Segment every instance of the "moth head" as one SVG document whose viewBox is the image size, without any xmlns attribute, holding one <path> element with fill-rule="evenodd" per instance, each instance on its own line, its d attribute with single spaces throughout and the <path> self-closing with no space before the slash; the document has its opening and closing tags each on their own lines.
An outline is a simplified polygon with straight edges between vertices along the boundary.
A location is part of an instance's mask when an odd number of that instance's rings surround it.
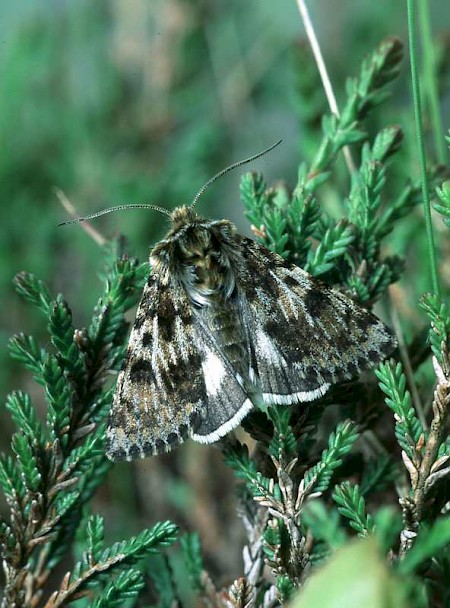
<svg viewBox="0 0 450 608">
<path fill-rule="evenodd" d="M 201 219 L 191 206 L 182 205 L 176 208 L 171 212 L 171 219 L 172 225 L 171 230 L 169 234 L 178 232 L 181 229 L 190 224 L 193 224 Z"/>
<path fill-rule="evenodd" d="M 181 207 L 173 211 L 171 219 L 173 223 L 165 238 L 153 248 L 150 257 L 153 272 L 158 275 L 159 280 L 165 284 L 172 282 L 180 284 L 196 304 L 204 305 L 209 303 L 208 297 L 214 294 L 221 294 L 228 298 L 234 289 L 232 237 L 235 233 L 235 226 L 226 220 L 216 221 L 209 221 L 202 218 L 189 207 Z"/>
</svg>

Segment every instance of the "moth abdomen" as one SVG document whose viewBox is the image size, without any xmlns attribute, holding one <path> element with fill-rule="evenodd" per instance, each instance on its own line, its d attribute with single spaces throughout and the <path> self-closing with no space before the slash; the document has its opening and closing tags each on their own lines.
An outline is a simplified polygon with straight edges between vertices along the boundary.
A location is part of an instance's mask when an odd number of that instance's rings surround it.
<svg viewBox="0 0 450 608">
<path fill-rule="evenodd" d="M 202 325 L 208 327 L 210 333 L 215 343 L 224 355 L 226 360 L 232 369 L 243 378 L 247 377 L 250 363 L 249 358 L 248 347 L 237 301 L 229 301 L 219 300 L 219 302 L 215 301 L 212 306 L 199 310 L 197 314 Z"/>
</svg>

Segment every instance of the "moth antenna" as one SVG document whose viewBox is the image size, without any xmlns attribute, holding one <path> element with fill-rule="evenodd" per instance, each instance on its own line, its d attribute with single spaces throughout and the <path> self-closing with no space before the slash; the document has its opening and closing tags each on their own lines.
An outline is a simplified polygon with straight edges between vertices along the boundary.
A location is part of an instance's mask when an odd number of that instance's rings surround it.
<svg viewBox="0 0 450 608">
<path fill-rule="evenodd" d="M 81 222 L 95 218 L 112 212 L 124 210 L 137 209 L 148 209 L 157 211 L 171 217 L 171 213 L 166 209 L 158 206 L 146 204 L 131 204 L 129 205 L 122 205 L 111 207 L 101 211 L 78 218 L 73 219 L 62 222 L 57 225 L 60 226 Z"/>
<path fill-rule="evenodd" d="M 194 207 L 200 197 L 209 186 L 218 179 L 230 171 L 234 169 L 257 159 L 268 153 L 281 143 L 283 139 L 281 139 L 273 144 L 271 146 L 264 150 L 243 160 L 238 161 L 222 170 L 207 181 L 200 189 L 195 196 L 190 206 L 190 209 Z"/>
</svg>

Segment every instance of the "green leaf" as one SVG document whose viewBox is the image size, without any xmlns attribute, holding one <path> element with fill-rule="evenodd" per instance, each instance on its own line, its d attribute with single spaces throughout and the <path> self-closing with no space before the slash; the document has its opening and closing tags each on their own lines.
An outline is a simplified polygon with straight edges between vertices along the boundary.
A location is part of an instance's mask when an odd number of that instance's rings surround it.
<svg viewBox="0 0 450 608">
<path fill-rule="evenodd" d="M 288 241 L 288 236 L 286 233 L 286 227 L 287 223 L 281 210 L 274 208 L 276 209 L 268 209 L 264 216 L 264 225 L 266 230 L 268 247 L 274 252 L 283 257 L 288 257 L 289 251 L 285 248 Z"/>
<path fill-rule="evenodd" d="M 443 216 L 443 220 L 446 226 L 450 227 L 450 180 L 448 180 L 443 183 L 441 188 L 436 189 L 437 194 L 442 204 L 436 203 L 433 205 L 435 210 Z"/>
<path fill-rule="evenodd" d="M 156 523 L 151 529 L 144 530 L 136 536 L 126 540 L 116 543 L 111 547 L 103 551 L 99 557 L 98 563 L 110 563 L 113 568 L 118 564 L 122 567 L 132 565 L 144 557 L 174 543 L 177 539 L 178 535 L 178 529 L 176 525 L 169 521 Z"/>
<path fill-rule="evenodd" d="M 175 584 L 175 574 L 167 555 L 163 554 L 151 556 L 147 562 L 148 567 L 146 568 L 153 582 L 158 594 L 158 601 L 157 608 L 173 608 L 175 605 L 180 604 L 177 597 L 177 592 Z"/>
<path fill-rule="evenodd" d="M 12 457 L 0 454 L 0 484 L 6 497 L 9 502 L 15 501 L 17 496 L 20 500 L 26 495 L 26 487 L 22 476 L 19 469 L 18 465 Z"/>
<path fill-rule="evenodd" d="M 124 313 L 135 304 L 140 296 L 140 287 L 142 276 L 142 270 L 148 266 L 139 265 L 136 259 L 124 257 L 116 261 L 108 273 L 103 294 L 96 305 L 92 319 L 85 338 L 87 356 L 94 366 L 104 369 L 114 368 L 118 363 L 117 358 L 123 354 L 123 348 L 128 326 Z"/>
<path fill-rule="evenodd" d="M 59 439 L 63 448 L 67 443 L 68 438 L 67 435 L 70 429 L 70 424 L 72 408 L 72 390 L 63 371 L 59 362 L 55 356 L 49 355 L 44 365 L 45 392 L 48 405 L 47 425 L 54 439 Z"/>
<path fill-rule="evenodd" d="M 381 42 L 375 50 L 364 60 L 356 87 L 357 91 L 358 107 L 357 111 L 359 119 L 365 117 L 368 111 L 383 102 L 386 98 L 385 94 L 380 95 L 380 89 L 398 76 L 400 69 L 400 65 L 403 58 L 403 44 L 399 38 L 387 38 Z"/>
<path fill-rule="evenodd" d="M 302 511 L 302 522 L 308 529 L 316 540 L 323 540 L 330 548 L 335 549 L 343 545 L 346 540 L 347 536 L 345 531 L 341 524 L 341 519 L 339 513 L 336 508 L 328 507 L 323 501 L 315 499 L 307 502 Z"/>
<path fill-rule="evenodd" d="M 374 142 L 372 145 L 372 156 L 375 161 L 384 162 L 399 150 L 402 144 L 404 137 L 402 129 L 397 125 L 390 126 L 383 129 L 377 134 Z"/>
<path fill-rule="evenodd" d="M 119 571 L 125 568 L 129 571 L 131 567 L 148 555 L 157 552 L 163 547 L 173 544 L 177 538 L 178 530 L 170 521 L 157 523 L 153 528 L 142 531 L 139 535 L 115 544 L 111 547 L 101 552 L 97 561 L 92 559 L 93 555 L 83 554 L 82 559 L 75 564 L 67 585 L 62 588 L 56 598 L 61 605 L 71 602 L 80 592 L 97 587 L 99 583 Z"/>
<path fill-rule="evenodd" d="M 258 228 L 260 228 L 264 223 L 263 217 L 264 219 L 265 208 L 268 202 L 268 199 L 266 193 L 266 183 L 261 173 L 252 172 L 248 172 L 241 177 L 240 188 L 240 192 L 241 200 L 247 210 L 246 215 L 251 224 Z"/>
<path fill-rule="evenodd" d="M 361 482 L 360 488 L 361 494 L 365 497 L 374 492 L 384 489 L 387 484 L 394 481 L 398 472 L 398 467 L 393 459 L 388 454 L 383 454 L 378 457 L 369 460 L 366 465 Z"/>
<path fill-rule="evenodd" d="M 262 547 L 264 554 L 268 560 L 269 564 L 276 564 L 280 562 L 280 555 L 284 554 L 286 555 L 291 546 L 291 540 L 286 526 L 281 519 L 274 518 L 268 521 L 268 524 L 264 530 Z"/>
<path fill-rule="evenodd" d="M 227 447 L 223 452 L 224 456 L 224 462 L 234 470 L 237 477 L 245 481 L 254 498 L 264 498 L 270 500 L 281 500 L 282 496 L 278 483 L 273 483 L 273 480 L 261 474 L 257 469 L 255 464 L 249 457 L 247 446 L 240 445 L 236 445 L 231 447 Z"/>
<path fill-rule="evenodd" d="M 103 518 L 99 515 L 91 515 L 88 520 L 86 525 L 87 547 L 87 552 L 94 563 L 97 562 L 103 549 L 104 541 L 104 523 Z"/>
<path fill-rule="evenodd" d="M 376 539 L 383 553 L 388 554 L 392 547 L 396 545 L 400 536 L 403 526 L 402 515 L 394 506 L 382 506 L 373 514 L 374 526 L 376 530 Z"/>
<path fill-rule="evenodd" d="M 306 194 L 303 189 L 296 189 L 291 202 L 286 211 L 287 227 L 287 231 L 289 238 L 287 245 L 287 249 L 291 252 L 291 260 L 302 268 L 305 264 L 312 242 L 309 238 L 313 236 L 317 223 L 320 217 L 320 208 L 316 200 L 311 196 Z"/>
<path fill-rule="evenodd" d="M 285 575 L 277 576 L 276 585 L 279 598 L 283 605 L 290 601 L 294 598 L 295 594 L 296 588 L 294 584 L 289 577 Z"/>
<path fill-rule="evenodd" d="M 427 315 L 430 320 L 430 324 L 429 339 L 433 353 L 443 369 L 448 366 L 447 359 L 450 348 L 450 310 L 447 303 L 442 301 L 439 296 L 432 294 L 425 294 L 420 301 L 420 305 Z"/>
<path fill-rule="evenodd" d="M 52 304 L 50 312 L 48 328 L 52 342 L 57 350 L 70 378 L 75 380 L 80 388 L 85 388 L 86 380 L 86 372 L 84 363 L 84 359 L 77 345 L 74 341 L 75 330 L 72 323 L 72 313 L 70 308 L 67 303 L 59 293 L 56 299 Z"/>
<path fill-rule="evenodd" d="M 405 261 L 397 256 L 391 256 L 383 259 L 383 261 L 373 261 L 372 270 L 370 274 L 367 278 L 367 285 L 370 295 L 370 301 L 373 302 L 377 300 L 386 290 L 389 285 L 396 282 L 401 276 L 405 267 Z"/>
<path fill-rule="evenodd" d="M 274 435 L 269 445 L 269 453 L 279 461 L 282 460 L 285 462 L 291 459 L 296 453 L 297 443 L 290 424 L 290 420 L 292 408 L 277 405 L 268 409 L 268 414 L 274 425 Z"/>
<path fill-rule="evenodd" d="M 198 592 L 203 590 L 202 574 L 204 569 L 200 540 L 198 533 L 185 533 L 180 538 L 180 544 L 185 565 L 191 582 L 192 588 Z"/>
<path fill-rule="evenodd" d="M 70 470 L 71 476 L 83 474 L 92 464 L 97 459 L 104 456 L 105 452 L 105 425 L 103 424 L 98 427 L 95 432 L 89 434 L 82 445 L 71 450 L 67 458 L 65 459 L 63 468 L 66 475 Z"/>
<path fill-rule="evenodd" d="M 331 270 L 336 264 L 336 260 L 346 254 L 350 245 L 355 239 L 352 226 L 345 221 L 343 220 L 327 230 L 323 238 L 314 253 L 310 251 L 308 257 L 308 261 L 305 267 L 306 270 L 315 276 L 319 276 Z"/>
<path fill-rule="evenodd" d="M 311 575 L 292 603 L 292 608 L 411 608 L 411 604 L 407 599 L 408 587 L 401 579 L 394 577 L 385 560 L 381 555 L 374 539 L 370 538 L 362 540 L 356 540 L 339 549 L 326 565 Z"/>
</svg>

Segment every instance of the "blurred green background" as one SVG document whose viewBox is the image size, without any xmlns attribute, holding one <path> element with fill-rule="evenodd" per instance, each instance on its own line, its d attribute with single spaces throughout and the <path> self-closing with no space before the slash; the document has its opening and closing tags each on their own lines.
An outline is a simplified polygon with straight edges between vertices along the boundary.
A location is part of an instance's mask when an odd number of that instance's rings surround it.
<svg viewBox="0 0 450 608">
<path fill-rule="evenodd" d="M 102 268 L 99 247 L 79 226 L 57 227 L 68 215 L 57 200 L 55 188 L 61 188 L 82 215 L 121 203 L 154 203 L 170 208 L 190 200 L 201 185 L 224 166 L 257 152 L 282 137 L 283 145 L 248 168 L 263 171 L 269 183 L 280 178 L 294 185 L 298 164 L 312 155 L 314 142 L 305 131 L 304 121 L 314 122 L 309 106 L 327 108 L 320 84 L 310 91 L 310 100 L 298 97 L 299 69 L 316 69 L 300 58 L 305 48 L 303 29 L 295 2 L 208 0 L 40 0 L 16 0 L 0 3 L 0 137 L 1 229 L 0 285 L 2 296 L 0 335 L 0 389 L 2 402 L 12 388 L 27 389 L 44 408 L 43 396 L 19 366 L 8 359 L 6 344 L 9 336 L 22 330 L 46 341 L 45 325 L 38 312 L 27 308 L 14 293 L 11 280 L 20 269 L 33 272 L 48 283 L 55 294 L 61 290 L 73 309 L 75 326 L 86 324 L 101 289 L 96 274 Z M 237 527 L 230 495 L 233 483 L 214 448 L 187 444 L 172 455 L 113 467 L 110 483 L 98 499 L 98 509 L 111 511 L 111 534 L 123 536 L 156 519 L 171 517 L 189 529 L 199 529 L 214 572 L 227 572 L 230 577 L 241 572 L 239 552 L 243 530 Z M 315 0 L 313 17 L 338 100 L 343 98 L 345 77 L 355 74 L 362 59 L 384 36 L 397 35 L 406 42 L 406 4 L 399 2 Z M 164 234 L 165 217 L 149 211 L 111 214 L 93 223 L 106 238 L 122 233 L 128 238 L 127 251 L 145 260 L 150 246 Z M 236 222 L 241 232 L 250 233 L 238 197 L 239 170 L 218 181 L 199 202 L 198 211 L 212 217 L 226 217 Z M 414 168 L 408 69 L 405 61 L 403 77 L 393 86 L 394 94 L 373 124 L 400 123 L 410 139 L 404 153 L 404 175 Z M 450 19 L 447 1 L 432 3 L 433 27 L 444 70 Z M 403 228 L 403 243 L 425 231 L 419 215 Z M 8 450 L 9 424 L 3 411 L 1 415 L 1 448 Z M 448 129 L 448 90 L 444 123 Z"/>
</svg>

